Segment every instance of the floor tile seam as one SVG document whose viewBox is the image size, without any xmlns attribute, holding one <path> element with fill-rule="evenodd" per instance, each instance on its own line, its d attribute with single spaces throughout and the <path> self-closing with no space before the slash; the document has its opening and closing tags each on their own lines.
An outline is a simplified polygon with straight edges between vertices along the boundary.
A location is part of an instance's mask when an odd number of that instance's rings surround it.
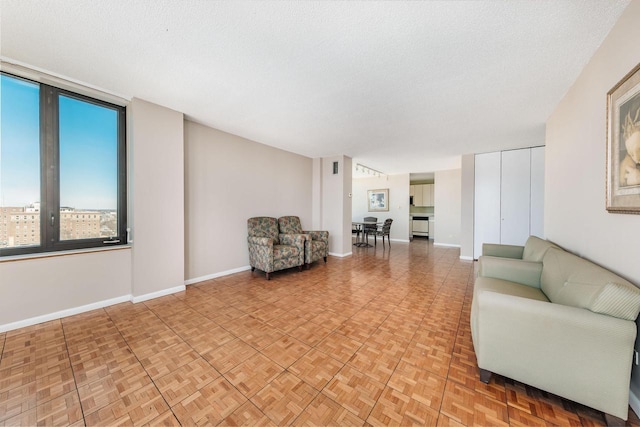
<svg viewBox="0 0 640 427">
<path fill-rule="evenodd" d="M 175 418 L 182 426 L 182 422 L 178 418 L 176 414 L 173 409 L 173 408 L 181 403 L 185 400 L 189 399 L 193 394 L 193 393 L 187 396 L 179 402 L 172 406 L 169 403 L 160 389 L 160 387 L 156 384 L 156 380 L 147 373 L 153 384 L 158 393 L 161 397 Z M 207 385 L 211 384 L 214 381 L 223 376 L 220 373 L 220 376 L 210 380 L 210 381 L 205 384 Z M 174 372 L 170 372 L 162 377 L 158 378 L 158 380 L 170 374 Z M 225 377 L 226 382 L 227 381 L 233 386 L 232 382 L 231 384 Z M 206 359 L 202 358 L 208 363 L 210 363 Z M 212 367 L 215 371 L 219 373 L 216 369 Z M 195 392 L 197 392 L 201 389 L 199 389 Z"/>
<path fill-rule="evenodd" d="M 6 347 L 6 333 L 2 333 L 1 345 L 0 350 L 1 348 L 0 355 L 0 363 L 1 363 L 4 356 L 4 352 Z"/>
<path fill-rule="evenodd" d="M 391 374 L 387 380 L 383 383 L 372 377 L 365 372 L 363 372 L 355 366 L 349 364 L 349 361 L 345 362 L 343 368 L 348 365 L 352 368 L 366 376 L 383 385 L 382 391 L 381 391 L 379 396 L 375 400 L 375 401 L 366 415 L 366 416 L 362 417 L 357 413 L 355 413 L 345 406 L 345 408 L 350 412 L 366 422 L 369 417 L 378 403 L 383 394 L 384 390 L 388 387 L 388 383 L 395 373 L 399 365 L 402 358 L 406 352 L 406 346 L 405 350 L 398 360 Z M 377 332 L 381 327 L 382 323 L 372 334 Z M 365 346 L 364 342 L 359 349 L 354 354 Z M 326 388 L 331 381 L 329 381 L 323 389 Z M 386 317 L 388 318 L 391 313 Z M 335 379 L 335 374 L 334 377 Z"/>
<path fill-rule="evenodd" d="M 220 371 L 213 366 L 210 361 L 206 358 L 198 351 L 186 340 L 160 317 L 154 312 L 154 313 L 166 327 L 170 330 L 185 344 L 195 353 L 197 354 L 199 358 L 206 362 L 211 368 L 221 376 L 224 375 Z M 128 343 L 127 344 L 132 352 L 147 374 L 155 386 L 155 381 L 139 358 L 135 353 Z M 234 338 L 228 341 L 229 342 L 237 338 L 233 333 L 225 329 L 225 331 L 231 334 Z M 166 350 L 174 346 L 180 344 L 178 343 L 169 346 Z M 173 371 L 158 378 L 159 379 L 173 372 Z M 156 389 L 162 394 L 156 384 Z M 168 402 L 163 398 L 168 406 Z M 220 345 L 215 348 L 221 347 Z M 219 323 L 218 326 L 223 327 L 219 325 Z M 183 365 L 184 366 L 188 364 Z"/>
<path fill-rule="evenodd" d="M 0 415 L 0 423 L 1 423 L 14 417 L 18 415 L 22 414 L 31 410 L 36 409 L 37 405 L 37 396 L 34 395 L 31 399 L 33 399 L 34 403 L 33 407 L 26 410 L 21 409 L 19 413 L 17 414 L 12 414 L 8 412 L 4 415 Z M 30 385 L 36 383 L 35 379 L 34 381 L 24 385 L 17 387 L 11 389 L 6 392 L 10 392 L 12 390 L 18 389 L 18 388 L 30 386 Z M 23 399 L 20 403 L 21 408 L 25 400 L 28 400 L 29 398 L 25 399 Z M 6 408 L 9 409 L 11 408 Z"/>
<path fill-rule="evenodd" d="M 339 359 L 338 359 L 331 354 L 326 352 L 319 348 L 316 347 L 325 340 L 330 334 L 323 339 L 314 345 L 309 351 L 310 351 L 314 349 L 330 357 L 334 360 L 335 360 L 344 365 L 345 365 L 349 362 L 343 362 Z M 361 349 L 364 345 L 364 343 L 360 343 L 359 341 L 353 340 L 361 344 L 355 351 L 350 358 Z M 306 354 L 309 352 L 305 353 Z"/>
<path fill-rule="evenodd" d="M 76 395 L 78 400 L 78 404 L 80 408 L 82 419 L 86 426 L 85 410 L 83 406 L 81 397 L 79 393 L 79 388 L 77 383 L 75 371 L 71 362 L 70 354 L 64 326 L 64 322 L 61 322 L 61 328 L 65 343 L 65 347 L 67 352 L 67 356 L 70 367 L 75 388 Z M 105 311 L 104 308 L 99 309 L 106 313 L 106 309 Z M 36 409 L 37 407 L 37 398 L 36 394 Z"/>
<path fill-rule="evenodd" d="M 506 421 L 510 426 L 510 415 L 508 409 L 508 396 L 506 392 L 506 386 L 505 388 L 505 402 L 501 402 L 489 396 L 480 393 L 482 395 L 486 398 L 492 401 L 501 405 L 504 404 L 506 408 Z M 464 307 L 464 303 L 461 309 L 460 314 L 458 318 L 458 322 L 455 334 L 456 338 L 454 342 L 454 346 L 459 343 L 460 337 L 460 325 L 462 321 L 462 311 Z M 471 391 L 474 395 L 479 394 L 475 389 L 470 389 L 465 385 L 460 383 L 453 378 L 451 378 L 451 381 L 458 383 L 462 387 L 466 388 Z M 451 360 L 447 372 L 446 381 L 450 381 L 449 375 L 451 367 Z M 469 289 L 469 282 L 465 289 L 465 296 Z M 444 399 L 444 394 L 441 400 L 441 406 Z M 475 407 L 474 409 L 474 419 L 475 417 Z M 470 276 L 472 273 L 470 271 Z M 474 351 L 475 354 L 475 348 Z"/>
<path fill-rule="evenodd" d="M 319 394 L 323 395 L 327 398 L 337 403 L 341 407 L 348 411 L 350 413 L 356 416 L 366 422 L 367 419 L 377 404 L 379 397 L 376 401 L 371 407 L 371 408 L 364 418 L 360 416 L 359 413 L 353 411 L 352 409 L 333 399 L 325 390 L 331 383 L 331 381 L 335 378 L 335 374 L 333 379 L 328 381 L 322 389 Z M 342 370 L 346 366 L 346 362 L 343 367 L 339 370 Z M 382 390 L 383 392 L 386 385 Z M 379 396 L 381 397 L 382 391 Z"/>
<path fill-rule="evenodd" d="M 440 396 L 439 402 L 439 406 L 437 410 L 439 415 L 441 412 L 443 403 L 446 389 L 446 384 L 449 380 L 449 374 L 451 362 L 450 358 L 447 367 L 447 373 L 445 377 L 444 376 L 445 381 L 445 385 Z M 429 306 L 429 310 L 436 302 L 440 294 L 440 290 L 444 287 L 446 282 L 446 278 L 451 270 L 452 266 L 448 271 L 444 279 L 440 284 Z M 420 329 L 425 321 L 426 315 L 425 315 L 420 324 L 418 329 Z M 458 324 L 456 330 L 456 337 L 458 332 L 460 319 L 458 319 Z M 455 340 L 454 345 L 455 347 Z"/>
<path fill-rule="evenodd" d="M 394 367 L 393 370 L 385 382 L 381 381 L 375 378 L 368 373 L 363 371 L 357 367 L 349 363 L 351 361 L 349 361 L 344 365 L 348 365 L 352 368 L 356 370 L 369 378 L 378 382 L 384 385 L 385 389 L 387 387 L 390 380 L 392 378 L 396 371 L 402 359 L 400 358 L 401 359 L 397 359 Z M 394 360 L 397 358 L 393 358 Z"/>
<path fill-rule="evenodd" d="M 171 407 L 158 387 L 155 383 L 154 379 L 149 372 L 142 363 L 139 357 L 129 343 L 116 323 L 112 318 L 110 314 L 107 311 L 107 315 L 112 323 L 116 326 L 116 328 L 119 332 L 121 337 L 127 345 L 127 347 L 133 356 L 149 378 L 155 389 L 161 397 L 169 409 L 171 409 Z M 109 406 L 115 402 L 102 406 L 100 409 L 102 409 Z M 118 396 L 120 400 L 123 400 L 119 391 L 118 392 Z M 132 391 L 133 392 L 145 386 L 141 386 Z M 82 403 L 80 400 L 80 405 L 82 409 Z M 85 425 L 86 423 L 86 419 L 83 415 L 83 419 L 85 419 Z M 174 416 L 177 420 L 177 418 L 174 412 Z M 165 325 L 166 323 L 160 319 Z M 108 375 L 111 375 L 110 371 Z M 83 413 L 84 415 L 84 408 Z"/>
</svg>

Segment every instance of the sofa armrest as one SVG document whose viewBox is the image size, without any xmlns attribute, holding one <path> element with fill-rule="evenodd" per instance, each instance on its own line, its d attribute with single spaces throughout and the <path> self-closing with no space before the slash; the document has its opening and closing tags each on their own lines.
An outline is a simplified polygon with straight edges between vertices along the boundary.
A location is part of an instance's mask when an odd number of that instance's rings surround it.
<svg viewBox="0 0 640 427">
<path fill-rule="evenodd" d="M 317 241 L 321 241 L 327 243 L 328 243 L 329 233 L 328 231 L 304 231 L 302 232 L 310 236 L 312 240 Z"/>
<path fill-rule="evenodd" d="M 250 244 L 264 246 L 273 246 L 273 240 L 272 238 L 262 237 L 248 236 L 248 243 Z"/>
<path fill-rule="evenodd" d="M 524 250 L 524 246 L 508 245 L 498 244 L 484 243 L 482 250 L 482 255 L 487 256 L 492 256 L 497 257 L 518 259 L 522 259 Z"/>
<path fill-rule="evenodd" d="M 541 288 L 540 281 L 543 265 L 541 262 L 532 262 L 509 258 L 503 258 L 488 256 L 480 256 L 478 263 L 478 276 L 500 279 L 518 283 L 537 288 Z"/>
<path fill-rule="evenodd" d="M 480 292 L 477 296 L 476 351 L 479 367 L 573 400 L 622 418 L 626 417 L 628 408 L 628 396 L 633 350 L 636 334 L 635 322 L 595 313 L 584 309 L 506 295 L 494 292 Z"/>
</svg>

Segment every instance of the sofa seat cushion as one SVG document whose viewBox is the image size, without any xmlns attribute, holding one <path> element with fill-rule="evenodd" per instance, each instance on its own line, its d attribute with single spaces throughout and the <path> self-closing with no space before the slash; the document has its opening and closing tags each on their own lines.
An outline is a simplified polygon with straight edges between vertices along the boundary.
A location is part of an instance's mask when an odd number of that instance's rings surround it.
<svg viewBox="0 0 640 427">
<path fill-rule="evenodd" d="M 559 249 L 549 248 L 543 260 L 543 268 L 541 278 L 541 289 L 553 303 L 588 309 L 593 312 L 608 315 L 627 320 L 635 320 L 640 312 L 640 289 L 621 277 L 591 262 Z"/>
<path fill-rule="evenodd" d="M 525 285 L 520 284 L 505 280 L 488 277 L 477 277 L 475 282 L 474 293 L 485 291 L 494 292 L 507 295 L 524 298 L 548 302 L 549 300 L 540 289 Z"/>
</svg>

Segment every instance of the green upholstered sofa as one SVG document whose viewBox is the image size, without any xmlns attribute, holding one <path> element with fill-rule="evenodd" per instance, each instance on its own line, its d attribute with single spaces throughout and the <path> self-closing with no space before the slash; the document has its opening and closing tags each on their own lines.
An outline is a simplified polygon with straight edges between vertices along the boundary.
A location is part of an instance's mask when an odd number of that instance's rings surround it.
<svg viewBox="0 0 640 427">
<path fill-rule="evenodd" d="M 533 239 L 529 249 L 500 248 L 495 245 L 487 247 L 492 256 L 480 256 L 471 311 L 472 338 L 482 381 L 488 383 L 493 372 L 558 395 L 604 412 L 609 422 L 617 421 L 615 417 L 626 420 L 628 415 L 629 388 L 636 331 L 635 319 L 640 311 L 640 289 L 621 277 L 589 261 L 574 255 L 540 239 Z M 512 258 L 494 256 L 511 254 Z"/>
</svg>

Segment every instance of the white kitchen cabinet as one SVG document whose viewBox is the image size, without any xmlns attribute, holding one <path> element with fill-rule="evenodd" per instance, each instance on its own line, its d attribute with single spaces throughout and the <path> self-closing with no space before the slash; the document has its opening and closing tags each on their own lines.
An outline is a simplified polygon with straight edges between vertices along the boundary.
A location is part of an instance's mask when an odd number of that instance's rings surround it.
<svg viewBox="0 0 640 427">
<path fill-rule="evenodd" d="M 419 207 L 430 207 L 434 206 L 434 184 L 416 184 L 414 185 L 410 185 L 410 196 L 413 196 L 413 205 Z"/>
<path fill-rule="evenodd" d="M 419 207 L 424 206 L 423 196 L 422 185 L 414 185 L 415 189 L 414 190 L 414 206 L 415 206 Z"/>
<path fill-rule="evenodd" d="M 423 206 L 429 206 L 429 207 L 434 205 L 433 200 L 433 184 L 424 184 L 422 186 L 423 202 Z"/>
<path fill-rule="evenodd" d="M 482 243 L 497 243 L 517 245 L 523 245 L 531 233 L 543 238 L 544 194 L 544 147 L 531 148 L 475 155 L 474 227 L 474 258 L 478 258 L 482 253 Z"/>
</svg>

